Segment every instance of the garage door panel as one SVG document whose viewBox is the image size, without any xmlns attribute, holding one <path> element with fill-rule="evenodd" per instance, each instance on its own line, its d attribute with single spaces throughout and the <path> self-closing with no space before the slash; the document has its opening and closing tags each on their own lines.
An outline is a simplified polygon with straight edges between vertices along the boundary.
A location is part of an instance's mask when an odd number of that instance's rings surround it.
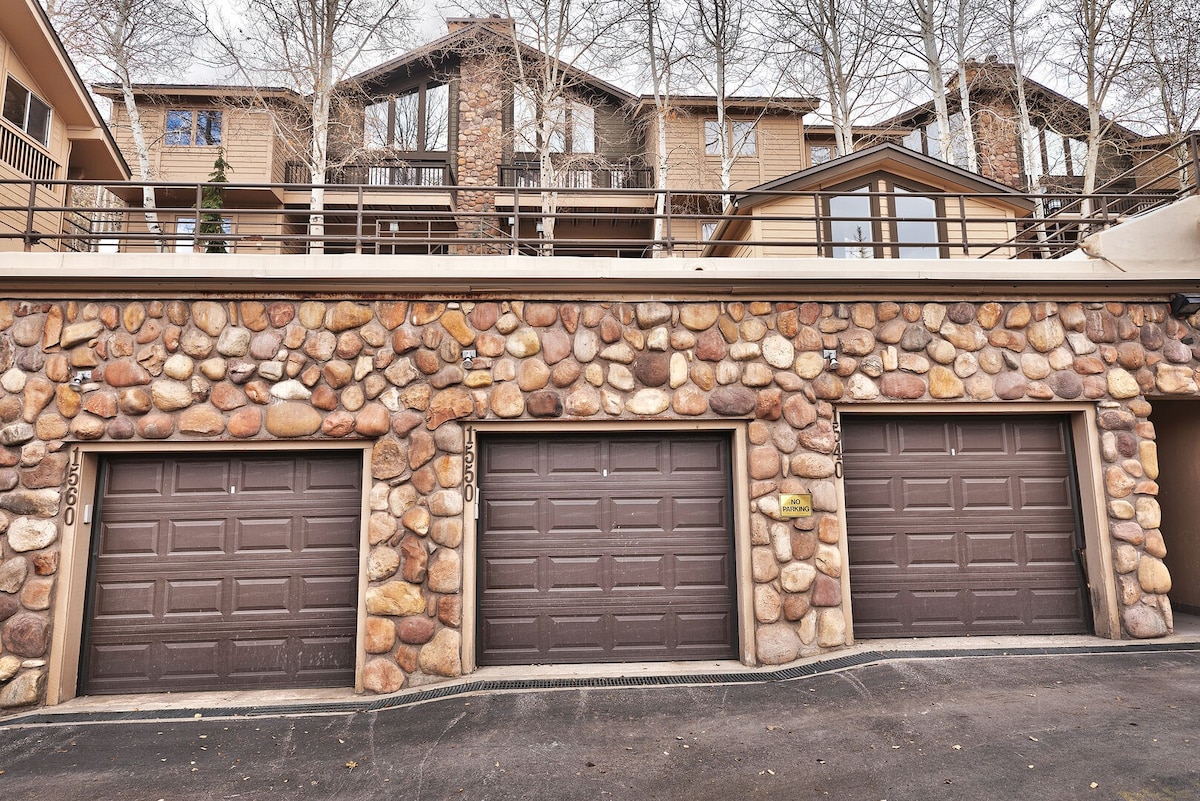
<svg viewBox="0 0 1200 801">
<path fill-rule="evenodd" d="M 1031 589 L 1030 593 L 1033 619 L 1051 625 L 1055 624 L 1062 625 L 1069 631 L 1074 623 L 1083 612 L 1080 594 L 1073 587 L 1041 587 Z"/>
<path fill-rule="evenodd" d="M 539 516 L 539 504 L 537 499 L 528 498 L 522 499 L 499 499 L 489 498 L 484 501 L 485 512 L 494 530 L 499 531 L 536 533 Z"/>
<path fill-rule="evenodd" d="M 217 617 L 221 615 L 224 587 L 224 582 L 219 579 L 166 579 L 162 582 L 163 586 L 164 607 L 162 613 L 164 619 L 183 615 L 192 616 L 206 616 Z"/>
<path fill-rule="evenodd" d="M 663 554 L 649 554 L 643 555 L 625 554 L 612 556 L 610 561 L 612 578 L 611 586 L 613 590 L 618 591 L 634 588 L 665 590 L 671 582 L 668 577 L 669 567 L 669 558 Z"/>
<path fill-rule="evenodd" d="M 958 568 L 958 559 L 956 537 L 950 533 L 914 533 L 906 533 L 902 538 L 903 556 L 899 563 L 902 567 L 929 567 Z"/>
<path fill-rule="evenodd" d="M 724 446 L 721 440 L 709 439 L 711 440 L 673 441 L 669 443 L 670 453 L 669 468 L 672 475 L 690 475 L 702 474 L 710 476 L 717 480 L 723 475 L 722 460 L 726 458 L 724 454 Z"/>
<path fill-rule="evenodd" d="M 973 421 L 969 424 L 955 425 L 950 429 L 955 451 L 967 457 L 974 456 L 1002 456 L 1012 452 L 1008 427 L 1002 423 L 994 423 L 986 421 Z"/>
<path fill-rule="evenodd" d="M 549 569 L 548 583 L 550 591 L 569 589 L 574 590 L 602 590 L 604 586 L 604 566 L 602 557 L 596 555 L 571 557 L 561 556 L 549 557 L 545 560 Z"/>
<path fill-rule="evenodd" d="M 1069 481 L 1064 477 L 1021 477 L 1018 484 L 1019 488 L 1020 510 L 1069 510 L 1073 509 L 1072 498 L 1072 489 Z"/>
<path fill-rule="evenodd" d="M 538 592 L 539 583 L 539 560 L 537 556 L 514 557 L 493 557 L 482 558 L 481 583 L 492 593 L 509 593 L 516 591 Z"/>
<path fill-rule="evenodd" d="M 1016 431 L 1014 452 L 1023 456 L 1034 455 L 1038 456 L 1049 455 L 1060 455 L 1065 457 L 1068 452 L 1068 444 L 1062 426 L 1053 421 L 1047 421 L 1043 423 L 1035 422 L 1023 425 Z"/>
<path fill-rule="evenodd" d="M 154 558 L 158 556 L 159 538 L 158 540 L 159 524 L 158 520 L 129 520 L 131 521 L 106 522 L 101 525 L 101 540 L 99 557 L 143 557 Z"/>
<path fill-rule="evenodd" d="M 229 666 L 231 675 L 243 678 L 252 676 L 267 677 L 281 677 L 287 674 L 287 640 L 283 638 L 263 638 L 239 641 L 230 642 Z"/>
<path fill-rule="evenodd" d="M 729 510 L 725 497 L 700 496 L 698 497 L 677 497 L 670 499 L 671 511 L 672 531 L 676 533 L 686 533 L 690 536 L 707 531 L 717 537 L 723 538 L 727 537 L 726 522 L 729 518 Z"/>
<path fill-rule="evenodd" d="M 348 573 L 348 565 L 346 570 L 336 575 L 325 576 L 315 575 L 300 576 L 296 579 L 299 585 L 299 606 L 296 611 L 302 615 L 308 613 L 324 612 L 332 609 L 343 615 L 347 609 L 355 608 L 357 604 L 357 576 Z"/>
<path fill-rule="evenodd" d="M 960 479 L 961 495 L 961 509 L 966 510 L 983 510 L 1012 509 L 1014 505 L 1014 494 L 1011 479 L 1007 477 L 990 476 L 986 477 L 973 477 L 967 476 Z"/>
<path fill-rule="evenodd" d="M 733 615 L 727 611 L 712 611 L 708 612 L 681 612 L 676 614 L 677 648 L 681 650 L 710 648 L 728 642 L 733 635 Z"/>
<path fill-rule="evenodd" d="M 665 499 L 656 497 L 618 497 L 608 499 L 607 509 L 612 529 L 632 528 L 651 533 L 664 532 L 668 525 L 665 506 Z M 594 515 L 592 519 L 598 522 L 602 519 Z"/>
<path fill-rule="evenodd" d="M 298 547 L 294 543 L 291 548 L 302 556 L 309 555 L 331 558 L 338 555 L 353 557 L 358 552 L 357 543 L 346 540 L 345 531 L 356 530 L 358 526 L 358 514 L 333 515 L 329 514 L 318 515 L 304 515 L 301 519 L 302 527 Z"/>
<path fill-rule="evenodd" d="M 637 476 L 641 477 L 658 476 L 670 470 L 664 464 L 663 444 L 659 442 L 630 440 L 611 442 L 608 451 L 607 465 L 611 474 L 621 477 Z"/>
<path fill-rule="evenodd" d="M 847 476 L 845 481 L 847 509 L 852 509 L 864 511 L 880 511 L 893 509 L 898 505 L 896 485 L 897 482 L 890 477 L 865 478 L 860 475 L 853 478 Z"/>
<path fill-rule="evenodd" d="M 216 679 L 220 674 L 218 667 L 221 662 L 221 643 L 216 640 L 165 642 L 152 646 L 158 675 L 165 678 L 201 678 Z"/>
<path fill-rule="evenodd" d="M 291 554 L 293 535 L 290 529 L 292 521 L 291 517 L 274 516 L 254 517 L 242 516 L 232 522 L 236 533 L 232 548 L 234 554 L 248 556 L 274 554 Z"/>
<path fill-rule="evenodd" d="M 1005 633 L 1057 633 L 1088 630 L 1081 576 L 1073 554 L 1077 526 L 1068 437 L 1063 418 L 1034 416 L 944 417 L 864 417 L 844 415 L 845 442 L 855 447 L 844 452 L 848 547 L 855 635 L 860 637 Z M 1041 592 L 1076 598 L 1065 605 L 1055 598 L 1052 615 L 1038 612 Z M 903 489 L 889 498 L 880 488 L 886 483 Z M 939 453 L 942 441 L 952 446 Z"/>
<path fill-rule="evenodd" d="M 357 454 L 290 453 L 285 457 L 228 456 L 107 457 L 98 500 L 101 520 L 82 686 L 89 693 L 349 685 L 353 681 L 354 639 L 356 633 L 361 459 Z M 344 653 L 319 660 L 341 668 L 301 670 L 302 638 L 317 631 L 327 644 L 338 643 Z M 269 666 L 247 671 L 232 655 L 251 652 L 250 640 L 277 653 L 252 661 Z M 107 488 L 143 484 L 155 474 L 164 482 L 158 492 L 110 493 Z M 201 651 L 217 661 L 196 674 L 183 662 Z M 119 665 L 126 645 L 138 646 L 142 662 Z M 137 520 L 133 535 L 125 520 Z M 243 492 L 247 484 L 257 487 L 257 492 Z"/>
<path fill-rule="evenodd" d="M 479 659 L 482 665 L 681 658 L 676 616 L 684 612 L 732 618 L 731 548 L 727 438 L 719 435 L 526 436 L 485 438 L 481 444 Z M 720 658 L 733 655 L 732 624 L 722 624 L 725 634 L 713 635 L 711 624 L 696 624 L 703 632 L 686 653 Z M 520 457 L 536 467 L 524 474 L 500 461 L 502 457 Z M 509 504 L 523 500 L 538 510 L 522 512 L 514 525 Z M 582 631 L 564 633 L 572 625 Z"/>
<path fill-rule="evenodd" d="M 1021 533 L 1025 544 L 1026 564 L 1031 567 L 1041 566 L 1062 568 L 1072 575 L 1075 571 L 1074 542 L 1074 533 L 1070 531 L 1027 530 Z"/>
<path fill-rule="evenodd" d="M 732 566 L 728 552 L 723 551 L 719 553 L 707 554 L 677 554 L 674 562 L 675 588 L 717 588 L 726 586 Z"/>
<path fill-rule="evenodd" d="M 165 465 L 159 460 L 128 460 L 120 474 L 106 474 L 104 492 L 110 497 L 129 497 L 156 498 L 163 494 Z"/>
<path fill-rule="evenodd" d="M 215 464 L 210 460 L 181 458 L 173 461 L 170 474 L 172 480 L 169 486 L 170 494 L 195 500 L 197 496 L 212 497 L 227 495 L 230 485 L 230 466 L 226 464 Z"/>
<path fill-rule="evenodd" d="M 966 547 L 963 569 L 968 570 L 987 567 L 1009 569 L 1020 567 L 1023 561 L 1019 555 L 1017 532 L 1011 531 L 979 532 L 967 532 L 962 536 Z"/>
<path fill-rule="evenodd" d="M 593 477 L 601 472 L 601 442 L 595 439 L 580 441 L 576 447 L 559 443 L 552 443 L 544 451 L 542 458 L 545 466 L 541 474 L 559 480 L 579 480 L 584 477 Z"/>
<path fill-rule="evenodd" d="M 151 619 L 156 615 L 155 602 L 157 597 L 155 581 L 151 580 L 125 582 L 115 581 L 102 582 L 96 585 L 93 604 L 95 616 L 114 620 Z"/>
<path fill-rule="evenodd" d="M 224 554 L 227 547 L 226 539 L 227 533 L 226 521 L 222 519 L 216 520 L 194 519 L 172 519 L 166 523 L 168 534 L 165 542 L 166 550 L 163 557 L 216 554 Z M 158 531 L 154 531 L 157 538 Z"/>
<path fill-rule="evenodd" d="M 269 577 L 237 578 L 232 579 L 232 594 L 231 615 L 250 613 L 288 613 L 292 606 L 292 580 L 286 576 Z"/>
<path fill-rule="evenodd" d="M 901 510 L 912 512 L 924 512 L 940 510 L 949 510 L 954 508 L 954 482 L 950 476 L 931 476 L 929 477 L 913 477 L 900 479 L 898 483 L 901 500 Z"/>
<path fill-rule="evenodd" d="M 545 513 L 526 521 L 526 529 L 531 523 L 537 526 L 538 520 L 545 520 L 548 534 L 557 535 L 567 533 L 596 533 L 601 530 L 598 524 L 601 516 L 602 502 L 599 498 L 576 498 L 554 497 L 547 498 L 541 506 Z"/>
</svg>

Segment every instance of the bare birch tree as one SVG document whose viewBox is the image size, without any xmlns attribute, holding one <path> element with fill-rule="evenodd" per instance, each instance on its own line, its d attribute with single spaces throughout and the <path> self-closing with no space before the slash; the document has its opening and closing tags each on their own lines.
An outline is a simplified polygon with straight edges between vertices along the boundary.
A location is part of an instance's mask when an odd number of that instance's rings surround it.
<svg viewBox="0 0 1200 801">
<path fill-rule="evenodd" d="M 793 50 L 803 58 L 797 74 L 811 81 L 813 93 L 823 98 L 828 105 L 830 118 L 834 130 L 837 155 L 844 156 L 854 152 L 854 121 L 883 105 L 887 84 L 899 75 L 898 50 L 893 26 L 884 24 L 887 14 L 886 5 L 862 0 L 779 0 L 775 4 L 776 40 L 779 46 Z"/>
<path fill-rule="evenodd" d="M 574 163 L 594 161 L 597 146 L 594 104 L 588 99 L 585 68 L 595 68 L 611 48 L 604 48 L 623 20 L 623 4 L 609 0 L 502 0 L 502 11 L 511 22 L 511 51 L 496 63 L 510 63 L 514 110 L 512 131 L 514 150 L 532 154 L 538 165 L 538 183 L 541 187 L 542 237 L 553 241 L 558 205 L 558 188 L 563 187 Z"/>
<path fill-rule="evenodd" d="M 150 157 L 150 148 L 135 97 L 135 85 L 140 81 L 161 80 L 163 73 L 190 61 L 191 45 L 195 37 L 186 8 L 175 0 L 57 0 L 51 19 L 69 26 L 67 40 L 73 48 L 73 57 L 81 61 L 89 73 L 106 78 L 119 85 L 132 136 L 140 181 L 147 182 L 155 179 Z M 153 187 L 143 186 L 142 193 L 145 218 L 150 232 L 155 235 L 160 250 L 169 249 L 157 214 Z"/>
<path fill-rule="evenodd" d="M 310 197 L 310 234 L 317 237 L 324 233 L 324 216 L 317 213 L 324 209 L 324 190 L 330 159 L 330 144 L 335 138 L 337 99 L 345 92 L 347 80 L 363 65 L 365 57 L 392 50 L 409 36 L 412 12 L 407 0 L 231 0 L 234 11 L 230 19 L 219 15 L 210 18 L 206 5 L 197 9 L 197 17 L 212 35 L 222 62 L 250 86 L 285 86 L 307 99 L 306 129 L 296 130 L 307 149 L 303 154 L 313 188 Z M 271 108 L 265 99 L 260 99 L 264 108 Z M 317 240 L 311 249 L 321 249 Z"/>
<path fill-rule="evenodd" d="M 754 133 L 754 125 L 731 125 L 728 118 L 729 100 L 737 95 L 750 94 L 771 97 L 777 95 L 780 84 L 779 72 L 773 70 L 767 39 L 755 23 L 763 16 L 743 0 L 686 0 L 684 23 L 690 41 L 686 58 L 694 76 L 716 97 L 715 144 L 719 154 L 721 187 L 726 193 L 731 189 L 734 163 Z"/>
<path fill-rule="evenodd" d="M 1012 85 L 1023 170 L 1027 182 L 1026 191 L 1037 191 L 1042 170 L 1039 132 L 1034 126 L 1026 83 L 1030 65 L 1038 63 L 1048 55 L 1050 39 L 1044 35 L 1044 17 L 1037 0 L 999 0 L 989 8 L 997 33 L 997 39 L 1003 39 L 1005 56 L 1011 65 Z M 1038 216 L 1043 215 L 1039 200 Z"/>
<path fill-rule="evenodd" d="M 1087 150 L 1082 191 L 1086 196 L 1095 190 L 1102 146 L 1113 124 L 1113 116 L 1105 114 L 1105 105 L 1133 59 L 1139 31 L 1149 7 L 1148 0 L 1069 0 L 1065 12 L 1067 27 L 1065 32 L 1068 45 L 1059 63 L 1061 67 L 1076 74 L 1084 86 L 1088 120 Z"/>
<path fill-rule="evenodd" d="M 1200 7 L 1190 0 L 1148 0 L 1148 9 L 1142 20 L 1136 57 L 1128 76 L 1128 91 L 1130 95 L 1149 99 L 1153 102 L 1144 114 L 1144 122 L 1154 131 L 1166 137 L 1171 144 L 1180 142 L 1200 125 Z M 1184 154 L 1176 152 L 1176 159 L 1181 165 Z"/>
<path fill-rule="evenodd" d="M 987 22 L 982 5 L 971 0 L 907 0 L 902 13 L 894 15 L 897 40 L 905 45 L 909 57 L 913 60 L 914 70 L 932 95 L 937 129 L 938 154 L 942 160 L 977 172 L 979 168 L 972 123 L 972 107 L 968 65 Z M 955 75 L 953 98 L 948 87 L 950 75 Z"/>
<path fill-rule="evenodd" d="M 653 112 L 651 122 L 654 135 L 653 147 L 657 188 L 653 237 L 656 243 L 654 251 L 656 256 L 666 253 L 661 244 L 663 240 L 666 208 L 666 189 L 669 184 L 669 169 L 670 153 L 668 148 L 667 129 L 673 110 L 673 97 L 675 85 L 675 69 L 682 57 L 680 51 L 681 19 L 660 0 L 643 0 L 632 26 L 641 45 L 650 83 Z"/>
</svg>

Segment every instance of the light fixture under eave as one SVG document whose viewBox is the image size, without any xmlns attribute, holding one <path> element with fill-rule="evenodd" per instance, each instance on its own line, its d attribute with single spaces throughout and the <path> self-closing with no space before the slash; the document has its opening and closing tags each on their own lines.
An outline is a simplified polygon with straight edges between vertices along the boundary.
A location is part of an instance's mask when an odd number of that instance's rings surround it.
<svg viewBox="0 0 1200 801">
<path fill-rule="evenodd" d="M 1200 311 L 1200 293 L 1175 293 L 1170 296 L 1170 306 L 1172 316 L 1179 317 L 1188 317 Z"/>
</svg>

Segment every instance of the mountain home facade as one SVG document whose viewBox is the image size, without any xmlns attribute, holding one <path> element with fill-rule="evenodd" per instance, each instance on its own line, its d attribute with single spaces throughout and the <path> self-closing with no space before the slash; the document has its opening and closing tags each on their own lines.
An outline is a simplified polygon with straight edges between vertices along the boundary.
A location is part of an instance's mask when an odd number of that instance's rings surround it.
<svg viewBox="0 0 1200 801">
<path fill-rule="evenodd" d="M 385 694 L 505 666 L 681 661 L 781 665 L 879 637 L 1090 634 L 1113 639 L 1169 636 L 1176 611 L 1198 611 L 1195 465 L 1199 306 L 1195 291 L 1199 201 L 1189 196 L 1104 230 L 1072 229 L 1079 247 L 1063 258 L 1018 223 L 1030 200 L 990 180 L 885 144 L 824 164 L 759 168 L 715 222 L 726 234 L 701 258 L 618 258 L 651 223 L 637 187 L 563 187 L 564 225 L 580 255 L 529 255 L 537 236 L 466 237 L 480 219 L 535 227 L 543 211 L 498 177 L 510 154 L 437 122 L 443 89 L 430 77 L 380 89 L 385 106 L 362 114 L 438 165 L 443 141 L 456 185 L 348 183 L 333 187 L 323 232 L 296 234 L 309 252 L 279 255 L 268 230 L 257 252 L 220 218 L 232 209 L 306 218 L 274 180 L 230 186 L 223 210 L 188 199 L 197 227 L 152 238 L 94 252 L 5 252 L 0 318 L 0 643 L 0 708 L 14 710 L 101 693 L 326 687 Z M 357 239 L 364 252 L 335 252 L 365 210 L 406 193 L 393 221 L 449 219 L 445 252 L 382 253 L 379 235 Z M 162 148 L 196 148 L 200 164 L 244 122 L 181 91 L 166 96 Z M 995 244 L 1013 232 L 1043 247 L 1037 258 L 956 259 L 942 248 Z M 616 121 L 566 107 L 572 149 Z M 591 181 L 604 182 L 629 156 L 596 140 Z M 198 252 L 180 241 L 208 237 L 234 253 Z M 365 169 L 414 170 L 416 159 L 360 165 Z M 702 148 L 705 115 L 682 120 Z M 505 104 L 496 100 L 491 124 L 505 129 Z M 206 213 L 222 227 L 201 236 Z M 278 159 L 253 161 L 266 176 Z"/>
</svg>

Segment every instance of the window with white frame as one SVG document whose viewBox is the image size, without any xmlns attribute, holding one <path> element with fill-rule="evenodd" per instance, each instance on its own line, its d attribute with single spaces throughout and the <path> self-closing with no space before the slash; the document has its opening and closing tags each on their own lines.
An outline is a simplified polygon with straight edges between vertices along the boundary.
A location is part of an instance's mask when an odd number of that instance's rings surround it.
<svg viewBox="0 0 1200 801">
<path fill-rule="evenodd" d="M 39 143 L 45 146 L 49 143 L 51 112 L 50 106 L 13 77 L 7 76 L 2 111 L 3 117 Z"/>
</svg>

